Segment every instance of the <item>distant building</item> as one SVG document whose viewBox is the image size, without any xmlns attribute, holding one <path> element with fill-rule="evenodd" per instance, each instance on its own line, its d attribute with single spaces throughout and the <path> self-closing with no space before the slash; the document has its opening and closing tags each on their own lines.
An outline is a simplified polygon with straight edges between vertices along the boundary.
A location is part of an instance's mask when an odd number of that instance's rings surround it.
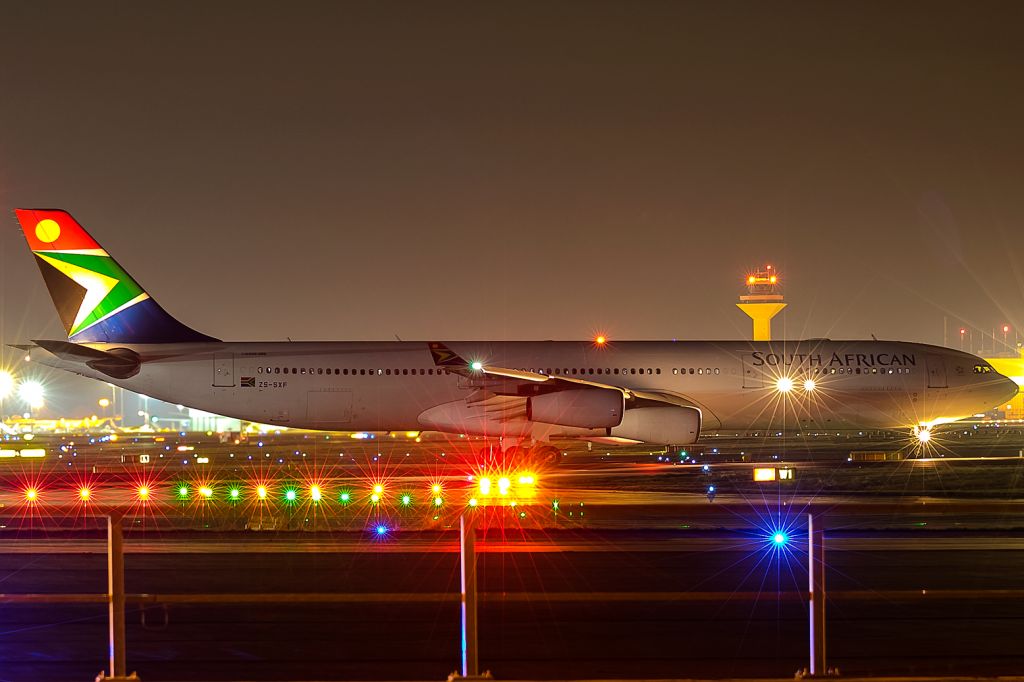
<svg viewBox="0 0 1024 682">
<path fill-rule="evenodd" d="M 241 420 L 222 416 L 188 407 L 188 424 L 185 430 L 195 432 L 240 432 L 242 428 Z"/>
</svg>

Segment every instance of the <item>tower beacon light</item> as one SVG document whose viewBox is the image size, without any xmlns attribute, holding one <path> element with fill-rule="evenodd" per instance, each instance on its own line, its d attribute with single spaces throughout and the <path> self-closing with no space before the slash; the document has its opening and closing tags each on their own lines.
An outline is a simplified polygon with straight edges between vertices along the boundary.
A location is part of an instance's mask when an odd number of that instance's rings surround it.
<svg viewBox="0 0 1024 682">
<path fill-rule="evenodd" d="M 780 289 L 781 282 L 777 271 L 770 265 L 766 265 L 764 269 L 748 274 L 745 281 L 748 294 L 740 295 L 737 307 L 751 318 L 753 323 L 753 341 L 771 341 L 771 320 L 787 305 L 784 301 Z"/>
</svg>

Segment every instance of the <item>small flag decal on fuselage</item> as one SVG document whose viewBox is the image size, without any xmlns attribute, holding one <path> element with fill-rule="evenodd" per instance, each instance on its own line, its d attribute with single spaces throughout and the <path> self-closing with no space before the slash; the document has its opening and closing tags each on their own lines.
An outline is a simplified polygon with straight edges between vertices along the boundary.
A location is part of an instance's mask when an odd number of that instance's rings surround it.
<svg viewBox="0 0 1024 682">
<path fill-rule="evenodd" d="M 241 376 L 240 387 L 255 387 L 255 376 Z"/>
</svg>

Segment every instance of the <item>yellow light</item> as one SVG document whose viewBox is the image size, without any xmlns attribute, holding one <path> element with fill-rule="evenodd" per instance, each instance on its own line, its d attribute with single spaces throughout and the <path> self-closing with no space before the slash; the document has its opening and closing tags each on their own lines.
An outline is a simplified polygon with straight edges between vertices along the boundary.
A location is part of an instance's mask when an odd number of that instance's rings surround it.
<svg viewBox="0 0 1024 682">
<path fill-rule="evenodd" d="M 776 480 L 776 469 L 772 467 L 767 467 L 765 468 L 754 468 L 753 473 L 753 480 L 756 482 L 767 482 Z"/>
<path fill-rule="evenodd" d="M 470 498 L 468 502 L 469 507 L 476 507 L 478 504 L 478 500 L 475 498 Z"/>
<path fill-rule="evenodd" d="M 35 488 L 28 488 L 25 492 L 25 496 L 26 500 L 31 502 L 37 500 L 39 496 L 39 491 Z"/>
<path fill-rule="evenodd" d="M 479 491 L 482 496 L 486 496 L 490 494 L 491 488 L 491 482 L 490 478 L 486 477 L 480 478 L 478 483 Z"/>
<path fill-rule="evenodd" d="M 23 402 L 29 405 L 30 408 L 37 409 L 43 406 L 45 399 L 45 392 L 43 386 L 39 383 L 35 381 L 28 381 L 21 384 L 19 390 L 19 396 Z"/>
<path fill-rule="evenodd" d="M 786 377 L 780 377 L 776 382 L 776 387 L 778 391 L 782 393 L 786 393 L 792 390 L 793 386 L 793 379 Z"/>
<path fill-rule="evenodd" d="M 137 495 L 139 499 L 144 501 L 148 499 L 150 494 L 150 489 L 146 486 L 139 486 L 137 489 Z"/>
<path fill-rule="evenodd" d="M 917 439 L 921 444 L 925 444 L 930 442 L 932 434 L 930 428 L 919 428 L 916 432 Z"/>
<path fill-rule="evenodd" d="M 442 491 L 442 486 L 439 484 L 434 484 L 431 488 L 432 493 L 436 495 L 440 494 Z"/>
<path fill-rule="evenodd" d="M 379 484 L 375 484 L 373 488 L 373 493 L 379 496 L 383 493 L 384 489 L 383 485 Z"/>
<path fill-rule="evenodd" d="M 84 501 L 88 500 L 91 496 L 91 490 L 87 487 L 82 487 L 79 491 L 79 495 L 80 499 Z"/>
<path fill-rule="evenodd" d="M 370 498 L 371 502 L 375 504 L 379 503 L 380 499 L 381 499 L 379 494 L 377 493 L 373 493 Z"/>
<path fill-rule="evenodd" d="M 322 495 L 321 490 L 319 486 L 315 485 L 310 487 L 310 496 L 312 501 L 317 502 L 321 501 Z"/>
<path fill-rule="evenodd" d="M 498 481 L 499 494 L 503 496 L 508 494 L 511 485 L 511 481 L 506 477 L 501 477 Z"/>
<path fill-rule="evenodd" d="M 518 481 L 519 485 L 534 485 L 536 480 L 534 475 L 530 474 L 526 474 L 519 476 Z"/>
<path fill-rule="evenodd" d="M 266 486 L 261 485 L 256 488 L 257 496 L 260 500 L 266 500 L 268 493 Z"/>
<path fill-rule="evenodd" d="M 605 336 L 603 335 L 598 335 L 595 339 L 595 343 L 598 345 L 603 345 L 605 344 L 607 340 Z"/>
<path fill-rule="evenodd" d="M 777 277 L 773 275 L 769 278 L 770 282 L 770 283 L 775 284 L 777 281 Z"/>
<path fill-rule="evenodd" d="M 814 391 L 816 387 L 816 382 L 812 379 L 808 379 L 804 381 L 803 386 L 805 391 L 810 392 Z"/>
<path fill-rule="evenodd" d="M 208 498 L 212 497 L 213 493 L 213 489 L 207 486 L 202 486 L 204 487 L 200 487 L 199 491 L 202 496 Z"/>
<path fill-rule="evenodd" d="M 751 275 L 752 276 L 748 276 L 747 281 L 748 284 L 754 284 L 756 280 L 755 276 Z"/>
<path fill-rule="evenodd" d="M 103 408 L 109 407 L 110 403 L 110 400 L 106 398 L 102 398 L 98 400 L 98 405 Z"/>
<path fill-rule="evenodd" d="M 7 397 L 13 392 L 15 385 L 15 381 L 13 376 L 8 371 L 0 370 L 0 399 L 3 399 Z"/>
</svg>

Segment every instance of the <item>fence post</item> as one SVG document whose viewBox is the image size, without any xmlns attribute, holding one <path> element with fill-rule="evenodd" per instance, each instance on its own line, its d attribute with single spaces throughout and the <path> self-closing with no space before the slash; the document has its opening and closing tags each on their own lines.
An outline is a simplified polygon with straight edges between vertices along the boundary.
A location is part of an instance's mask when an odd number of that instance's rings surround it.
<svg viewBox="0 0 1024 682">
<path fill-rule="evenodd" d="M 825 577 L 825 541 L 823 520 L 819 519 L 816 527 L 813 513 L 807 514 L 808 535 L 809 621 L 809 672 L 811 676 L 826 676 L 826 654 L 825 603 L 826 598 Z"/>
<path fill-rule="evenodd" d="M 109 616 L 109 676 L 116 679 L 126 678 L 125 594 L 124 582 L 123 515 L 119 512 L 112 512 L 107 516 L 108 544 L 108 592 Z"/>
<path fill-rule="evenodd" d="M 477 563 L 475 549 L 475 528 L 473 511 L 467 510 L 460 517 L 461 600 L 462 650 L 462 677 L 479 677 L 479 660 L 477 622 Z"/>
</svg>

